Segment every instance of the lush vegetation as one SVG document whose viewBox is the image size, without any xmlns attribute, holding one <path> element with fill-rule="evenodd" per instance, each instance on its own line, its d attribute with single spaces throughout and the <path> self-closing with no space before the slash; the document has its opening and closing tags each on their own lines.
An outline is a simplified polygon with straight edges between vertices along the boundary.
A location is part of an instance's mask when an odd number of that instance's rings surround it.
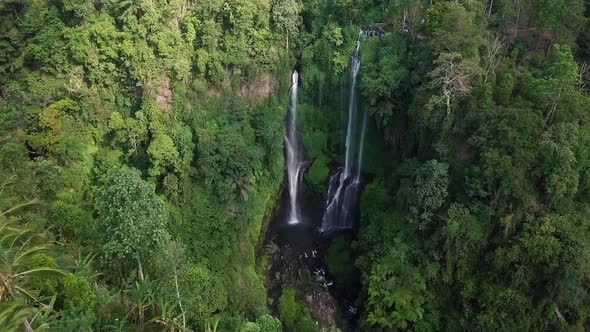
<svg viewBox="0 0 590 332">
<path fill-rule="evenodd" d="M 262 222 L 274 209 L 283 178 L 282 136 L 286 91 L 293 59 L 282 31 L 298 32 L 298 9 L 262 1 L 208 1 L 206 5 L 183 1 L 54 1 L 12 0 L 0 2 L 0 141 L 1 225 L 0 301 L 2 328 L 40 329 L 46 327 L 54 331 L 117 330 L 170 330 L 279 331 L 282 325 L 268 315 L 266 292 L 256 271 L 254 248 L 261 234 Z"/>
<path fill-rule="evenodd" d="M 283 289 L 283 293 L 280 300 L 279 310 L 281 318 L 285 324 L 285 327 L 290 331 L 314 332 L 318 329 L 306 308 L 301 304 L 302 300 L 298 300 L 296 299 L 299 295 L 296 290 L 289 288 Z"/>
<path fill-rule="evenodd" d="M 360 300 L 365 306 L 364 327 L 380 329 L 496 331 L 534 330 L 540 331 L 585 330 L 590 300 L 587 292 L 590 236 L 588 182 L 590 138 L 587 42 L 580 38 L 590 26 L 584 16 L 590 9 L 590 3 L 581 1 L 437 1 L 432 4 L 396 1 L 383 19 L 395 25 L 406 20 L 413 29 L 405 33 L 392 33 L 365 43 L 361 87 L 367 106 L 390 149 L 396 152 L 389 171 L 379 175 L 365 190 L 362 201 L 361 227 L 356 245 L 364 289 Z"/>
<path fill-rule="evenodd" d="M 304 177 L 307 191 L 323 194 L 331 163 L 340 160 L 349 76 L 348 63 L 361 27 L 382 32 L 384 36 L 362 39 L 359 90 L 371 120 L 364 163 L 370 182 L 363 191 L 359 231 L 354 237 L 336 239 L 327 254 L 328 267 L 343 285 L 359 290 L 360 329 L 378 331 L 403 330 L 438 331 L 585 330 L 590 318 L 590 203 L 590 2 L 586 0 L 437 0 L 433 1 L 327 0 L 211 0 L 200 2 L 181 0 L 5 0 L 0 2 L 0 327 L 7 330 L 104 331 L 117 330 L 218 331 L 313 331 L 317 329 L 296 290 L 284 289 L 277 318 L 269 315 L 266 292 L 256 266 L 255 247 L 276 204 L 283 180 L 283 127 L 290 70 L 297 64 L 302 76 L 300 122 L 308 156 L 313 162 Z"/>
<path fill-rule="evenodd" d="M 329 266 L 344 285 L 356 271 L 346 264 L 352 256 L 361 275 L 362 288 L 356 303 L 362 307 L 361 330 L 447 330 L 452 331 L 585 330 L 590 306 L 587 285 L 590 280 L 588 248 L 590 235 L 588 192 L 590 133 L 589 45 L 588 41 L 590 5 L 589 1 L 400 1 L 353 1 L 316 2 L 303 13 L 311 40 L 301 49 L 308 103 L 321 107 L 342 104 L 342 86 L 347 83 L 346 62 L 360 27 L 385 32 L 382 38 L 361 39 L 361 92 L 365 110 L 370 113 L 377 136 L 368 139 L 364 170 L 374 176 L 362 195 L 360 230 L 350 254 L 342 238 L 333 241 L 328 258 Z M 343 140 L 331 127 L 339 121 L 329 112 L 303 123 L 312 132 L 324 126 L 323 137 L 304 129 L 319 161 L 337 159 Z M 325 183 L 312 168 L 306 176 L 308 184 Z"/>
</svg>

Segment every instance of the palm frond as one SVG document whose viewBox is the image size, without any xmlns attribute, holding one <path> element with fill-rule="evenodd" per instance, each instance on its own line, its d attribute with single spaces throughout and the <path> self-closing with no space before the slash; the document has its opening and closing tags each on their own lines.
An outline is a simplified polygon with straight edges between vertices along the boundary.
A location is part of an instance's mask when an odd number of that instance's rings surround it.
<svg viewBox="0 0 590 332">
<path fill-rule="evenodd" d="M 37 268 L 35 269 L 27 270 L 14 275 L 14 277 L 17 277 L 27 275 L 36 274 L 44 272 L 51 274 L 55 274 L 56 275 L 65 277 L 67 274 L 63 271 L 59 269 L 51 268 Z"/>
<path fill-rule="evenodd" d="M 49 250 L 49 246 L 47 245 L 38 245 L 36 246 L 16 255 L 13 262 L 14 265 L 18 265 L 21 260 L 39 252 Z"/>
<path fill-rule="evenodd" d="M 15 285 L 14 288 L 16 290 L 20 293 L 19 294 L 24 294 L 25 296 L 26 297 L 36 303 L 40 303 L 40 301 L 36 296 L 32 294 L 32 292 L 21 287 L 17 285 Z M 15 294 L 14 293 L 13 297 L 17 297 L 18 294 Z"/>
<path fill-rule="evenodd" d="M 76 270 L 82 272 L 87 279 L 93 279 L 101 275 L 103 274 L 101 273 L 94 273 L 93 269 L 92 268 L 92 264 L 95 258 L 98 254 L 99 253 L 91 253 L 82 258 L 81 253 L 80 254 L 79 252 L 78 257 L 75 261 L 75 264 Z"/>
<path fill-rule="evenodd" d="M 1 217 L 10 213 L 21 208 L 32 205 L 38 204 L 41 202 L 37 199 L 34 199 L 30 201 L 25 203 L 22 203 L 11 208 L 1 213 L 0 212 L 0 217 Z"/>
<path fill-rule="evenodd" d="M 14 302 L 10 302 L 6 305 L 0 306 L 0 331 L 14 331 L 18 330 L 22 326 L 22 322 L 34 311 L 32 309 L 27 307 L 25 303 L 20 301 L 16 301 Z"/>
</svg>

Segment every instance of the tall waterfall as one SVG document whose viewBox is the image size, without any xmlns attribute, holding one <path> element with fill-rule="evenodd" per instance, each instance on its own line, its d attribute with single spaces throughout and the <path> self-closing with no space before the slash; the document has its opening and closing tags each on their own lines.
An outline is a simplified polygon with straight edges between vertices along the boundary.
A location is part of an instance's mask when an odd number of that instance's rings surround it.
<svg viewBox="0 0 590 332">
<path fill-rule="evenodd" d="M 357 105 L 356 102 L 356 83 L 358 74 L 360 67 L 360 58 L 358 53 L 360 46 L 360 39 L 357 40 L 356 49 L 351 61 L 351 68 L 352 74 L 348 112 L 348 122 L 346 140 L 345 163 L 343 176 L 346 178 L 350 176 L 352 165 L 352 159 L 354 156 L 354 138 L 356 126 Z"/>
<path fill-rule="evenodd" d="M 360 181 L 363 160 L 364 150 L 364 145 L 366 133 L 367 119 L 367 114 L 365 111 L 362 116 L 363 116 L 361 129 L 360 140 L 358 156 L 358 164 L 357 168 L 356 181 Z"/>
<path fill-rule="evenodd" d="M 290 101 L 286 126 L 285 144 L 288 181 L 290 206 L 288 224 L 296 224 L 300 222 L 300 215 L 298 205 L 298 200 L 299 186 L 301 182 L 303 164 L 301 146 L 299 142 L 297 130 L 297 103 L 298 81 L 298 72 L 294 71 L 292 75 L 292 83 Z"/>
<path fill-rule="evenodd" d="M 345 147 L 345 154 L 344 167 L 336 171 L 329 180 L 328 197 L 320 231 L 324 232 L 334 230 L 352 228 L 360 195 L 361 181 L 361 170 L 364 147 L 364 139 L 366 127 L 366 114 L 363 114 L 360 136 L 360 144 L 358 144 L 358 153 L 356 153 L 357 142 L 359 134 L 357 129 L 359 118 L 357 100 L 357 78 L 360 68 L 360 59 L 359 55 L 361 30 L 356 44 L 356 48 L 351 60 L 351 79 L 348 110 L 348 120 Z M 357 158 L 356 164 L 357 166 L 356 173 L 353 174 L 353 169 L 355 162 L 355 155 Z"/>
</svg>

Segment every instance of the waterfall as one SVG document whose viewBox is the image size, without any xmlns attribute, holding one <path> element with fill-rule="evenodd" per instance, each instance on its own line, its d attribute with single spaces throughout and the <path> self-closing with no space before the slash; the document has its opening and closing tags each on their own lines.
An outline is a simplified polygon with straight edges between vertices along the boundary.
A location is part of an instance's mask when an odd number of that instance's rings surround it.
<svg viewBox="0 0 590 332">
<path fill-rule="evenodd" d="M 354 144 L 353 140 L 355 132 L 357 107 L 356 102 L 356 83 L 358 74 L 360 67 L 360 59 L 358 54 L 360 46 L 360 39 L 357 40 L 356 49 L 351 61 L 351 70 L 352 74 L 348 112 L 348 122 L 346 139 L 345 164 L 343 176 L 346 178 L 350 176 L 352 165 L 352 160 L 354 153 Z"/>
<path fill-rule="evenodd" d="M 361 131 L 359 148 L 358 157 L 358 164 L 356 178 L 357 181 L 360 181 L 363 158 L 364 152 L 364 145 L 366 133 L 367 119 L 367 113 L 365 112 L 364 111 L 363 116 Z"/>
<path fill-rule="evenodd" d="M 344 167 L 337 170 L 330 178 L 328 186 L 328 197 L 320 231 L 324 232 L 334 230 L 352 228 L 360 196 L 361 180 L 361 170 L 364 148 L 364 144 L 367 116 L 363 114 L 360 137 L 357 156 L 358 157 L 356 173 L 352 172 L 353 167 L 356 147 L 358 114 L 357 99 L 357 78 L 360 68 L 360 58 L 359 54 L 360 44 L 360 37 L 363 33 L 362 30 L 356 43 L 356 48 L 351 60 L 351 80 L 349 97 L 347 130 L 346 134 Z"/>
<path fill-rule="evenodd" d="M 300 222 L 300 216 L 298 206 L 298 200 L 299 186 L 301 182 L 302 174 L 302 153 L 300 147 L 297 131 L 297 103 L 298 81 L 298 72 L 294 71 L 292 75 L 292 83 L 290 101 L 286 126 L 285 144 L 288 181 L 290 210 L 289 211 L 289 224 L 296 224 Z"/>
</svg>

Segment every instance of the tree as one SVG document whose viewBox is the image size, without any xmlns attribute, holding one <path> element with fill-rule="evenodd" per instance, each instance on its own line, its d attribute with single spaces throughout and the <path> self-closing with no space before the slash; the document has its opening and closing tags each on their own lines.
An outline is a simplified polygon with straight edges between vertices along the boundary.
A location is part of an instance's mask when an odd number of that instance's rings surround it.
<svg viewBox="0 0 590 332">
<path fill-rule="evenodd" d="M 43 289 L 56 290 L 52 289 L 54 278 L 61 278 L 65 277 L 65 272 L 55 267 L 53 259 L 46 255 L 40 255 L 51 251 L 52 247 L 37 230 L 27 226 L 22 226 L 6 219 L 8 215 L 25 206 L 35 203 L 35 201 L 16 206 L 0 213 L 0 327 L 8 329 L 22 325 L 30 329 L 29 315 L 35 312 L 51 310 L 54 299 L 48 303 L 40 295 L 46 295 L 55 296 L 55 294 L 43 294 Z"/>
<path fill-rule="evenodd" d="M 246 123 L 236 122 L 220 128 L 204 128 L 199 133 L 199 156 L 198 161 L 201 172 L 206 178 L 206 182 L 213 184 L 219 196 L 225 202 L 239 195 L 245 200 L 251 188 L 252 173 L 261 157 L 261 149 L 254 144 L 254 130 Z"/>
<path fill-rule="evenodd" d="M 286 48 L 289 49 L 289 36 L 296 36 L 299 32 L 300 26 L 302 23 L 300 13 L 302 9 L 302 4 L 297 0 L 272 0 L 272 19 L 275 25 L 285 34 L 286 40 Z"/>
<path fill-rule="evenodd" d="M 280 299 L 279 308 L 281 319 L 288 331 L 293 332 L 315 332 L 318 330 L 306 308 L 297 302 L 296 297 L 298 294 L 296 290 L 291 288 L 284 289 Z"/>
<path fill-rule="evenodd" d="M 392 15 L 396 29 L 403 32 L 409 27 L 411 32 L 413 36 L 418 29 L 418 24 L 420 19 L 424 17 L 423 9 L 423 5 L 420 1 L 408 0 L 395 0 L 390 3 L 388 10 L 394 12 L 395 16 Z"/>
<path fill-rule="evenodd" d="M 219 286 L 217 283 L 219 278 L 212 273 L 209 269 L 200 265 L 191 264 L 178 275 L 179 292 L 184 296 L 183 305 L 187 315 L 187 319 L 193 323 L 202 324 L 208 319 L 212 317 L 215 312 L 220 310 L 224 310 L 226 305 L 224 294 L 217 292 Z"/>
<path fill-rule="evenodd" d="M 396 34 L 388 34 L 378 39 L 370 39 L 367 43 L 363 44 L 362 61 L 363 65 L 360 80 L 360 87 L 363 95 L 369 103 L 371 113 L 378 119 L 377 124 L 383 128 L 387 128 L 389 123 L 399 107 L 398 105 L 405 102 L 401 100 L 404 90 L 411 85 L 410 78 L 410 70 L 404 62 L 405 54 L 408 50 L 408 43 L 404 36 Z"/>
<path fill-rule="evenodd" d="M 8 299 L 13 299 L 32 300 L 36 302 L 41 302 L 36 293 L 39 289 L 31 288 L 36 285 L 30 282 L 32 276 L 40 277 L 59 276 L 64 277 L 65 273 L 59 269 L 49 266 L 39 266 L 33 262 L 37 254 L 49 251 L 52 245 L 44 242 L 40 234 L 31 228 L 23 228 L 13 225 L 6 220 L 0 219 L 0 303 Z M 1 219 L 8 212 L 3 212 L 0 216 Z"/>
<path fill-rule="evenodd" d="M 132 18 L 137 19 L 141 16 L 142 12 L 142 0 L 124 0 L 119 2 L 112 2 L 117 4 L 117 18 L 121 21 L 125 23 L 129 23 Z"/>
<path fill-rule="evenodd" d="M 33 313 L 33 309 L 27 307 L 26 303 L 21 301 L 12 301 L 7 303 L 0 303 L 0 326 L 2 327 L 2 331 L 17 331 L 21 329 L 25 320 Z"/>
<path fill-rule="evenodd" d="M 191 264 L 186 263 L 190 261 L 190 256 L 187 255 L 185 247 L 181 243 L 174 241 L 170 241 L 162 248 L 161 252 L 157 253 L 157 264 L 158 272 L 163 293 L 167 293 L 166 295 L 170 302 L 175 303 L 180 311 L 180 316 L 183 323 L 178 323 L 182 328 L 187 329 L 187 315 L 185 308 L 186 297 L 190 297 L 192 293 L 184 290 L 181 292 L 180 276 L 186 272 L 185 270 L 191 268 Z M 158 322 L 162 324 L 168 318 L 169 323 L 173 324 L 175 318 L 172 314 L 172 310 L 169 311 L 171 317 L 165 317 L 166 309 L 170 306 L 166 303 L 161 304 L 162 316 Z M 172 308 L 176 308 L 175 304 Z"/>
<path fill-rule="evenodd" d="M 545 193 L 547 197 L 547 203 L 551 206 L 553 206 L 562 199 L 566 198 L 571 199 L 578 191 L 582 170 L 588 167 L 588 159 L 585 157 L 588 150 L 583 148 L 588 142 L 588 135 L 576 124 L 559 123 L 553 126 L 550 132 L 546 132 L 540 146 L 545 151 L 541 156 L 541 161 L 539 168 L 543 173 Z"/>
<path fill-rule="evenodd" d="M 466 10 L 458 1 L 446 1 L 444 2 L 438 2 L 427 9 L 426 14 L 426 19 L 427 29 L 432 35 L 430 43 L 434 53 L 437 56 L 442 53 L 454 53 L 456 52 L 469 59 L 477 57 L 478 51 L 477 49 L 480 45 L 482 40 L 481 35 L 481 29 L 477 24 L 475 12 Z"/>
<path fill-rule="evenodd" d="M 130 117 L 124 118 L 117 112 L 113 112 L 108 123 L 108 127 L 113 133 L 114 137 L 113 142 L 120 144 L 127 150 L 127 155 L 130 156 L 134 154 L 137 155 L 139 146 L 143 144 L 148 135 L 148 131 L 145 118 L 142 112 L 137 112 L 136 114 L 137 120 Z"/>
<path fill-rule="evenodd" d="M 142 263 L 142 259 L 162 245 L 166 241 L 168 236 L 165 230 L 167 220 L 161 200 L 156 196 L 154 189 L 146 181 L 142 180 L 139 171 L 126 168 L 121 168 L 110 171 L 106 182 L 99 190 L 96 197 L 95 207 L 98 214 L 97 229 L 102 245 L 105 258 L 125 261 L 136 259 L 140 279 L 144 281 L 144 273 Z"/>
<path fill-rule="evenodd" d="M 88 280 L 80 276 L 76 276 L 72 274 L 68 274 L 64 280 L 64 287 L 65 305 L 70 309 L 83 313 L 92 313 L 96 311 L 97 300 L 96 296 L 92 291 L 88 282 Z"/>
<path fill-rule="evenodd" d="M 240 332 L 280 332 L 283 330 L 280 320 L 272 316 L 265 314 L 266 315 L 259 316 L 256 322 L 247 322 L 242 328 Z"/>
<path fill-rule="evenodd" d="M 462 293 L 463 296 L 469 295 L 473 280 L 473 274 L 477 264 L 479 255 L 486 243 L 487 234 L 486 229 L 480 220 L 474 217 L 467 208 L 459 204 L 453 203 L 449 209 L 446 224 L 442 231 L 445 238 L 444 248 L 446 257 L 446 270 L 444 274 L 445 281 L 449 283 L 457 283 L 466 285 L 465 289 Z"/>
<path fill-rule="evenodd" d="M 356 269 L 354 257 L 351 251 L 351 244 L 352 240 L 346 236 L 341 236 L 333 239 L 330 245 L 326 258 L 327 266 L 330 272 L 339 283 L 346 289 L 347 293 L 354 296 L 354 292 L 358 290 L 358 285 L 356 285 L 359 275 L 359 271 Z"/>
<path fill-rule="evenodd" d="M 495 73 L 496 68 L 498 67 L 502 59 L 502 51 L 504 47 L 503 42 L 499 36 L 495 35 L 489 35 L 486 40 L 484 57 L 485 61 L 484 86 L 488 81 L 490 76 Z"/>
<path fill-rule="evenodd" d="M 549 61 L 550 65 L 547 69 L 546 73 L 548 77 L 542 81 L 541 101 L 546 108 L 545 113 L 546 114 L 545 121 L 549 121 L 557 110 L 563 107 L 564 104 L 569 104 L 578 100 L 579 71 L 579 67 L 574 58 L 570 47 L 566 45 L 565 46 L 555 45 L 549 57 Z"/>
<path fill-rule="evenodd" d="M 279 319 L 276 318 L 267 314 L 266 314 L 257 318 L 256 323 L 257 327 L 258 327 L 260 332 L 278 332 L 282 331 L 282 325 Z"/>
<path fill-rule="evenodd" d="M 413 189 L 414 195 L 410 203 L 410 210 L 414 222 L 418 224 L 419 228 L 425 227 L 431 220 L 435 211 L 441 207 L 444 203 L 448 194 L 447 190 L 448 182 L 448 165 L 432 159 L 417 170 Z"/>
<path fill-rule="evenodd" d="M 447 117 L 451 114 L 452 102 L 458 97 L 462 97 L 468 95 L 471 91 L 471 81 L 474 75 L 478 72 L 478 68 L 474 63 L 464 60 L 462 54 L 455 52 L 440 54 L 434 62 L 434 69 L 429 75 L 432 80 L 431 84 L 433 88 L 442 90 L 442 96 L 433 96 L 430 101 L 431 105 L 437 105 L 442 99 L 446 106 Z"/>
<path fill-rule="evenodd" d="M 147 152 L 151 159 L 152 166 L 148 171 L 149 175 L 155 177 L 166 173 L 167 170 L 174 171 L 178 167 L 179 161 L 179 154 L 171 137 L 162 133 L 158 133 L 154 138 L 148 147 Z"/>
<path fill-rule="evenodd" d="M 424 305 L 426 301 L 426 281 L 417 268 L 408 262 L 407 247 L 402 246 L 400 249 L 392 250 L 374 266 L 369 277 L 368 292 L 368 316 L 367 320 L 371 325 L 392 330 L 412 329 L 410 324 L 423 320 L 424 315 Z"/>
<path fill-rule="evenodd" d="M 571 40 L 573 35 L 579 31 L 585 21 L 584 14 L 584 0 L 539 0 L 533 2 L 533 17 L 537 27 L 539 30 L 549 32 L 554 35 L 550 38 L 553 40 L 556 36 L 558 42 L 562 41 L 567 42 Z"/>
<path fill-rule="evenodd" d="M 565 215 L 548 214 L 524 223 L 522 231 L 510 245 L 496 251 L 494 259 L 495 274 L 500 285 L 492 287 L 485 287 L 479 304 L 486 309 L 484 317 L 492 322 L 499 315 L 509 318 L 501 322 L 523 327 L 527 325 L 542 330 L 557 330 L 569 326 L 581 326 L 585 314 L 580 314 L 584 310 L 587 297 L 585 290 L 585 282 L 588 278 L 589 259 L 586 240 L 589 232 L 580 220 L 587 218 L 577 213 Z M 521 317 L 531 317 L 525 321 Z"/>
<path fill-rule="evenodd" d="M 87 21 L 93 17 L 95 13 L 94 3 L 90 0 L 64 0 L 63 2 L 64 10 L 72 15 L 76 23 L 83 22 Z"/>
<path fill-rule="evenodd" d="M 374 3 L 368 0 L 334 0 L 331 5 L 334 7 L 334 13 L 340 22 L 346 25 L 351 25 L 358 19 L 362 16 L 369 6 L 370 6 Z"/>
</svg>

